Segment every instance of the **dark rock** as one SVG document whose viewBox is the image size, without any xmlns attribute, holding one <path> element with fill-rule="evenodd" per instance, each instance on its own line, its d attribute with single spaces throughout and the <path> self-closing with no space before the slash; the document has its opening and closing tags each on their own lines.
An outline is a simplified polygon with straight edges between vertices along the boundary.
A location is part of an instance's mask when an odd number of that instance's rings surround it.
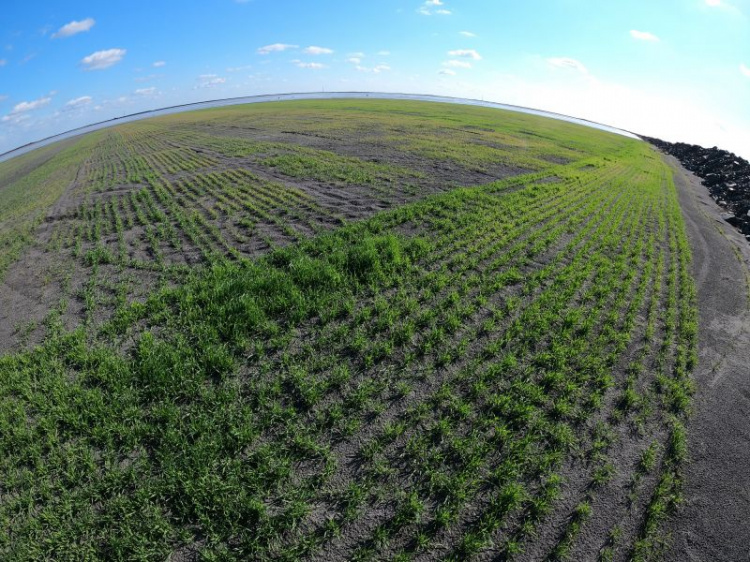
<svg viewBox="0 0 750 562">
<path fill-rule="evenodd" d="M 711 196 L 724 210 L 722 217 L 748 237 L 750 237 L 750 162 L 734 154 L 716 147 L 709 148 L 683 143 L 670 143 L 659 139 L 641 136 L 646 140 L 664 152 L 676 157 L 684 167 L 702 179 Z"/>
</svg>

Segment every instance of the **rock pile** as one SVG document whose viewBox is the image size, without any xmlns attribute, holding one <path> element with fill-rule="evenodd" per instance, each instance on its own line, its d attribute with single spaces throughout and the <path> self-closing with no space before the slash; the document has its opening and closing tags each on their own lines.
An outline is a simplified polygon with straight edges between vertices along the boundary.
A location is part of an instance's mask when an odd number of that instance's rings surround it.
<svg viewBox="0 0 750 562">
<path fill-rule="evenodd" d="M 700 146 L 682 143 L 672 143 L 653 138 L 642 136 L 642 138 L 667 153 L 676 157 L 684 167 L 700 177 L 714 200 L 726 211 L 723 218 L 743 233 L 750 240 L 750 162 L 732 153 L 715 147 L 706 149 Z"/>
</svg>

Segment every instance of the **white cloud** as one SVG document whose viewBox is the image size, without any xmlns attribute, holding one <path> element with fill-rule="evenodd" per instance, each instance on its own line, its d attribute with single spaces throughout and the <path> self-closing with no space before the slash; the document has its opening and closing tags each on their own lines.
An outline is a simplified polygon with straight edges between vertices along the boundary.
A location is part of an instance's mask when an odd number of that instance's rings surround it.
<svg viewBox="0 0 750 562">
<path fill-rule="evenodd" d="M 103 70 L 108 68 L 121 61 L 127 51 L 124 49 L 113 49 L 98 51 L 82 59 L 80 64 L 84 65 L 85 69 L 90 71 L 95 70 Z"/>
<path fill-rule="evenodd" d="M 386 72 L 391 70 L 390 66 L 386 64 L 379 64 L 373 67 L 366 67 L 358 65 L 355 67 L 357 71 L 364 72 L 371 72 L 375 74 L 380 74 L 378 73 Z"/>
<path fill-rule="evenodd" d="M 210 88 L 214 87 L 219 86 L 226 83 L 227 79 L 219 76 L 215 74 L 204 74 L 199 76 L 198 75 L 199 84 L 193 88 L 195 89 L 202 88 Z"/>
<path fill-rule="evenodd" d="M 472 64 L 467 61 L 451 59 L 443 62 L 442 65 L 446 67 L 461 68 L 472 68 Z"/>
<path fill-rule="evenodd" d="M 55 94 L 51 94 L 32 101 L 26 101 L 16 104 L 11 111 L 0 119 L 1 122 L 5 123 L 9 123 L 13 125 L 17 125 L 22 122 L 30 119 L 28 113 L 46 106 L 51 102 L 51 96 Z"/>
<path fill-rule="evenodd" d="M 441 69 L 439 72 L 440 75 L 444 75 L 455 76 L 456 74 L 457 73 L 453 70 L 449 69 Z"/>
<path fill-rule="evenodd" d="M 230 72 L 231 73 L 235 72 L 239 72 L 251 69 L 253 65 L 247 65 L 243 66 L 231 67 L 226 68 L 226 72 Z"/>
<path fill-rule="evenodd" d="M 136 95 L 147 96 L 155 94 L 157 92 L 157 88 L 155 87 L 150 87 L 148 88 L 136 89 L 134 92 Z"/>
<path fill-rule="evenodd" d="M 348 54 L 345 60 L 350 63 L 356 65 L 360 65 L 365 57 L 365 52 L 354 52 Z"/>
<path fill-rule="evenodd" d="M 166 62 L 164 61 L 156 61 L 151 65 L 156 68 L 164 67 L 166 64 Z"/>
<path fill-rule="evenodd" d="M 133 80 L 138 83 L 142 83 L 147 82 L 163 77 L 163 75 L 159 74 L 148 74 L 150 75 L 135 77 Z"/>
<path fill-rule="evenodd" d="M 0 94 L 0 102 L 5 101 L 9 97 L 8 95 L 4 95 Z"/>
<path fill-rule="evenodd" d="M 2 122 L 12 122 L 12 124 L 18 124 L 31 118 L 26 114 L 8 114 L 10 115 L 3 116 L 0 120 Z"/>
<path fill-rule="evenodd" d="M 456 50 L 448 51 L 448 55 L 454 57 L 469 58 L 473 60 L 481 60 L 482 58 L 476 50 L 472 49 L 460 49 Z"/>
<path fill-rule="evenodd" d="M 52 98 L 48 96 L 49 97 L 44 97 L 28 102 L 25 101 L 15 105 L 13 109 L 9 115 L 15 115 L 38 109 L 47 105 L 50 103 Z"/>
<path fill-rule="evenodd" d="M 709 9 L 719 10 L 733 17 L 742 18 L 743 20 L 747 17 L 741 8 L 736 4 L 738 4 L 744 8 L 745 0 L 741 0 L 737 3 L 733 3 L 726 0 L 705 0 L 705 5 L 709 7 Z"/>
<path fill-rule="evenodd" d="M 82 107 L 87 105 L 91 103 L 93 98 L 87 95 L 88 96 L 83 96 L 73 99 L 69 101 L 65 104 L 64 108 L 70 109 L 74 109 Z"/>
<path fill-rule="evenodd" d="M 750 78 L 750 67 L 748 67 L 744 64 L 740 64 L 740 72 L 745 76 Z"/>
<path fill-rule="evenodd" d="M 7 60 L 5 59 L 0 59 L 0 67 L 2 67 L 6 65 L 7 64 Z"/>
<path fill-rule="evenodd" d="M 297 60 L 293 60 L 292 63 L 296 65 L 297 67 L 318 70 L 326 67 L 323 64 L 314 62 L 305 62 Z"/>
<path fill-rule="evenodd" d="M 555 57 L 551 58 L 548 58 L 547 61 L 551 66 L 558 68 L 568 68 L 576 70 L 584 74 L 588 74 L 588 69 L 581 62 L 577 60 L 572 58 L 562 57 Z"/>
<path fill-rule="evenodd" d="M 285 44 L 281 43 L 276 43 L 274 44 L 268 45 L 261 47 L 257 49 L 257 53 L 263 55 L 267 55 L 273 52 L 281 52 L 289 49 L 293 49 L 298 48 L 298 45 Z"/>
<path fill-rule="evenodd" d="M 634 39 L 642 41 L 657 42 L 660 40 L 657 36 L 649 32 L 634 30 L 630 30 L 630 34 Z"/>
<path fill-rule="evenodd" d="M 441 0 L 426 0 L 417 10 L 418 13 L 423 15 L 430 16 L 434 14 L 441 15 L 450 15 L 451 11 L 447 9 L 443 8 L 435 9 L 437 7 L 444 6 L 444 2 Z"/>
<path fill-rule="evenodd" d="M 332 49 L 323 47 L 315 46 L 310 46 L 302 50 L 304 53 L 312 55 L 318 55 L 331 54 L 334 52 Z"/>
<path fill-rule="evenodd" d="M 468 31 L 460 31 L 459 34 L 465 37 L 472 38 L 476 37 L 476 34 L 472 32 Z"/>
<path fill-rule="evenodd" d="M 80 21 L 73 21 L 63 26 L 51 36 L 53 39 L 60 38 L 65 38 L 84 32 L 89 31 L 95 24 L 95 20 L 92 18 L 87 18 Z"/>
<path fill-rule="evenodd" d="M 380 50 L 382 51 L 378 51 L 377 54 L 379 56 L 390 56 L 391 52 L 386 50 Z"/>
</svg>

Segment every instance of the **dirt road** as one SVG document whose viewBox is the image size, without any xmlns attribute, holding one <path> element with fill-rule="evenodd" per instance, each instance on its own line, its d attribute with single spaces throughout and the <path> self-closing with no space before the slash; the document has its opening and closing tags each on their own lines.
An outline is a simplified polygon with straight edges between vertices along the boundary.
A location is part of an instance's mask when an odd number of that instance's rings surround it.
<svg viewBox="0 0 750 562">
<path fill-rule="evenodd" d="M 750 245 L 741 234 L 720 218 L 721 211 L 697 177 L 683 169 L 674 157 L 665 157 L 675 171 L 675 180 L 693 254 L 693 268 L 698 290 L 700 324 L 699 335 L 700 359 L 695 373 L 696 393 L 689 428 L 689 447 L 691 460 L 686 468 L 684 493 L 685 501 L 666 529 L 671 535 L 673 546 L 667 559 L 678 561 L 750 561 L 750 322 L 749 297 Z"/>
</svg>

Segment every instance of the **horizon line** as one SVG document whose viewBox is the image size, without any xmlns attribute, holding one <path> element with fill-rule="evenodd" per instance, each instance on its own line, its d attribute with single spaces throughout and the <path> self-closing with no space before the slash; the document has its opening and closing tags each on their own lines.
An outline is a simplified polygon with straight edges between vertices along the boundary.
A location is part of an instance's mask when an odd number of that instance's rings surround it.
<svg viewBox="0 0 750 562">
<path fill-rule="evenodd" d="M 226 105 L 241 105 L 243 100 L 249 100 L 261 98 L 304 96 L 314 99 L 325 99 L 334 96 L 401 96 L 405 99 L 414 98 L 433 98 L 437 100 L 451 100 L 454 104 L 463 101 L 483 105 L 487 107 L 498 106 L 497 109 L 505 109 L 537 112 L 553 118 L 579 121 L 585 126 L 592 126 L 605 127 L 615 133 L 626 133 L 642 140 L 642 136 L 635 132 L 592 120 L 547 110 L 512 104 L 469 98 L 431 94 L 373 91 L 325 91 L 323 92 L 295 92 L 264 94 L 213 99 L 174 105 L 140 111 L 90 123 L 33 141 L 23 144 L 4 152 L 0 153 L 0 162 L 5 161 L 20 155 L 53 143 L 60 137 L 75 137 L 78 130 L 83 134 L 95 131 L 83 131 L 95 127 L 104 128 L 117 125 L 117 121 L 127 119 L 131 121 L 148 118 L 150 114 L 195 106 L 218 103 L 226 103 Z M 284 101 L 280 99 L 249 103 L 269 103 L 273 101 Z M 24 151 L 19 154 L 13 154 L 20 151 Z"/>
</svg>

